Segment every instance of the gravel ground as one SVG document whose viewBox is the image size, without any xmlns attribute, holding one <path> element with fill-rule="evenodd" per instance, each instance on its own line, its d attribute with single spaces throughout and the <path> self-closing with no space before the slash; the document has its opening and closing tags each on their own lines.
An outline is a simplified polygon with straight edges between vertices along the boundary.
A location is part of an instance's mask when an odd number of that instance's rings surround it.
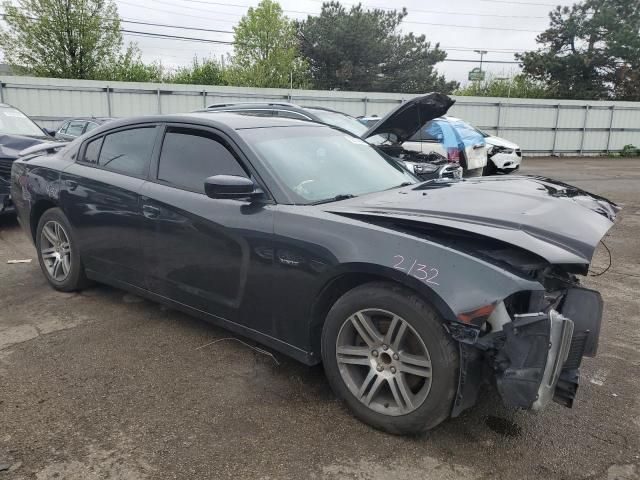
<svg viewBox="0 0 640 480">
<path fill-rule="evenodd" d="M 11 218 L 0 218 L 0 479 L 128 480 L 161 478 L 336 479 L 638 479 L 640 474 L 640 160 L 592 159 L 575 160 L 526 159 L 522 173 L 545 175 L 572 183 L 620 203 L 624 210 L 605 241 L 613 253 L 613 266 L 604 276 L 588 278 L 585 284 L 602 292 L 606 303 L 598 357 L 585 360 L 578 399 L 573 410 L 554 404 L 538 413 L 505 409 L 490 391 L 476 407 L 421 437 L 396 437 L 375 431 L 354 419 L 332 396 L 320 367 L 308 368 L 276 353 L 274 359 L 229 339 L 199 349 L 214 340 L 231 337 L 225 331 L 126 293 L 106 287 L 96 287 L 77 294 L 61 294 L 49 288 L 40 272 L 32 245 Z M 608 263 L 605 253 L 598 251 L 593 269 L 599 271 Z M 7 260 L 32 258 L 32 263 L 6 264 Z"/>
</svg>

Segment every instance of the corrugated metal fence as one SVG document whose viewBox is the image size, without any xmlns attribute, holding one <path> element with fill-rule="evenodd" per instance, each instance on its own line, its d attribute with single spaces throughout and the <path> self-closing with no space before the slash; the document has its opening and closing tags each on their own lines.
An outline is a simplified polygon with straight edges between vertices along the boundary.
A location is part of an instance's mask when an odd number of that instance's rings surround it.
<svg viewBox="0 0 640 480">
<path fill-rule="evenodd" d="M 251 101 L 290 102 L 305 106 L 317 105 L 331 108 L 355 115 L 382 115 L 413 95 L 381 93 L 276 89 L 121 82 L 110 82 L 10 76 L 0 79 L 0 101 L 14 105 L 36 119 L 42 126 L 53 128 L 64 119 L 78 116 L 117 117 L 162 113 L 188 112 L 216 103 L 246 102 Z M 611 102 L 472 97 L 456 97 L 456 102 L 449 115 L 460 117 L 486 131 L 518 143 L 526 153 L 572 155 L 619 151 L 627 144 L 640 145 L 640 102 Z"/>
</svg>

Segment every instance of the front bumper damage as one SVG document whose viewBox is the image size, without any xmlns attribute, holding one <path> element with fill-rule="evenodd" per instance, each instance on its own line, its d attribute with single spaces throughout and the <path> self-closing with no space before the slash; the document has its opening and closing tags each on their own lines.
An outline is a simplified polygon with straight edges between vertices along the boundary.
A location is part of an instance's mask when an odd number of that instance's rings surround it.
<svg viewBox="0 0 640 480">
<path fill-rule="evenodd" d="M 602 313 L 602 299 L 598 292 L 575 286 L 566 289 L 545 311 L 512 314 L 501 301 L 486 320 L 484 325 L 455 322 L 449 324 L 449 333 L 460 343 L 461 371 L 457 394 L 452 413 L 454 417 L 476 402 L 482 383 L 494 383 L 505 405 L 525 409 L 540 410 L 553 401 L 568 407 L 572 407 L 578 388 L 581 361 L 584 356 L 596 356 Z"/>
</svg>

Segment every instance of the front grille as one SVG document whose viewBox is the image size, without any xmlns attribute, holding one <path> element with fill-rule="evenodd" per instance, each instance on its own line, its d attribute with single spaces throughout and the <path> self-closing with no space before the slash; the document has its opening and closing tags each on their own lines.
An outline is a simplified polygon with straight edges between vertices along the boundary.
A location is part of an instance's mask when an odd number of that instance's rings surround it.
<svg viewBox="0 0 640 480">
<path fill-rule="evenodd" d="M 5 180 L 10 180 L 12 163 L 13 163 L 13 159 L 1 158 L 0 159 L 0 177 L 7 179 Z"/>
<path fill-rule="evenodd" d="M 563 369 L 576 369 L 580 367 L 581 362 L 584 352 L 586 344 L 587 339 L 589 335 L 589 331 L 581 331 L 583 332 L 578 332 L 573 335 L 568 355 L 564 365 L 563 364 Z"/>
</svg>

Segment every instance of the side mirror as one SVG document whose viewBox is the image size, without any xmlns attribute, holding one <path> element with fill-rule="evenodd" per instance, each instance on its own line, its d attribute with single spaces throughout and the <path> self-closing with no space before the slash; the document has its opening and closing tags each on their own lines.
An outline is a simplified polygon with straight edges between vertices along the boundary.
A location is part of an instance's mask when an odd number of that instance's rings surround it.
<svg viewBox="0 0 640 480">
<path fill-rule="evenodd" d="M 206 195 L 211 198 L 221 199 L 246 198 L 253 197 L 262 193 L 261 189 L 250 179 L 246 177 L 229 175 L 217 175 L 206 178 L 204 184 Z"/>
<path fill-rule="evenodd" d="M 42 128 L 43 132 L 49 136 L 54 137 L 55 137 L 56 131 L 48 128 Z"/>
</svg>

